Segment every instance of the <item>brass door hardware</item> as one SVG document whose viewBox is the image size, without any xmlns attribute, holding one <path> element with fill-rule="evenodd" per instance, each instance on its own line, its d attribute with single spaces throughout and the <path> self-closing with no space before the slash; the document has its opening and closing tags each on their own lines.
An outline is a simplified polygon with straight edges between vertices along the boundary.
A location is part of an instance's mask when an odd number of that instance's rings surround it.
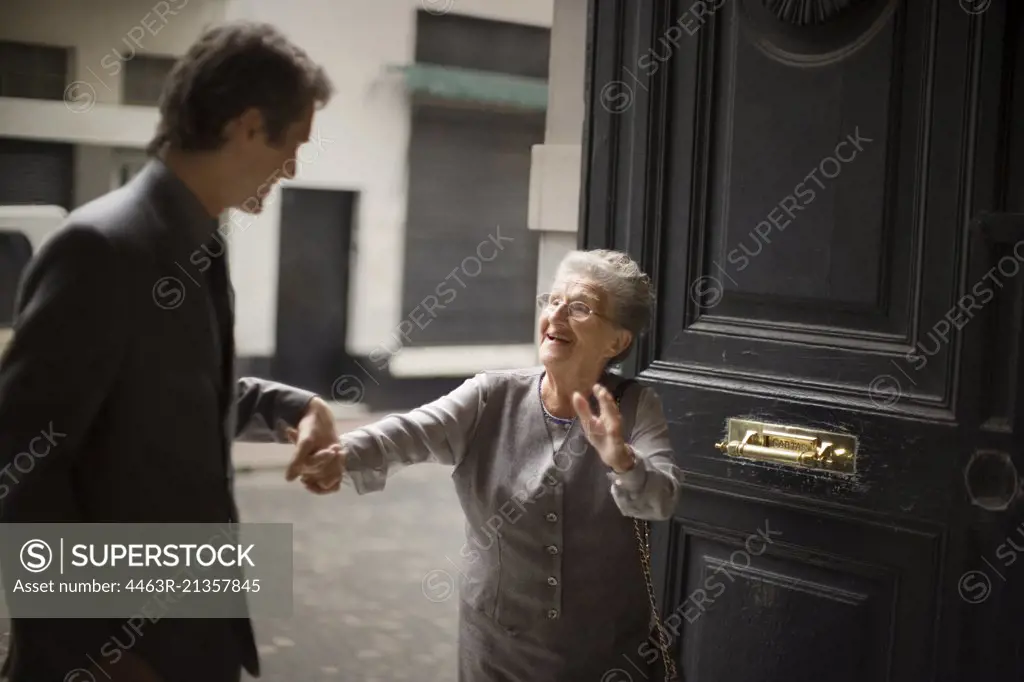
<svg viewBox="0 0 1024 682">
<path fill-rule="evenodd" d="M 730 456 L 786 464 L 797 467 L 815 469 L 834 473 L 853 474 L 856 469 L 857 438 L 851 435 L 812 430 L 799 427 L 770 424 L 744 419 L 730 418 L 727 423 L 727 437 L 725 441 L 716 444 L 716 448 Z"/>
</svg>

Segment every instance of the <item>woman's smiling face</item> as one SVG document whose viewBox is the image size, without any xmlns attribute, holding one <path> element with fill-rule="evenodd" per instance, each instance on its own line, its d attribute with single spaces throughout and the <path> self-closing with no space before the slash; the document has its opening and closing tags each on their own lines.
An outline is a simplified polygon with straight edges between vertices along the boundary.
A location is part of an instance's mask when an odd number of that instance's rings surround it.
<svg viewBox="0 0 1024 682">
<path fill-rule="evenodd" d="M 539 321 L 539 353 L 542 364 L 549 369 L 559 366 L 570 366 L 587 373 L 598 371 L 628 344 L 629 334 L 612 320 L 606 293 L 594 282 L 586 278 L 567 273 L 557 277 L 549 294 L 540 296 L 538 302 L 541 309 Z"/>
</svg>

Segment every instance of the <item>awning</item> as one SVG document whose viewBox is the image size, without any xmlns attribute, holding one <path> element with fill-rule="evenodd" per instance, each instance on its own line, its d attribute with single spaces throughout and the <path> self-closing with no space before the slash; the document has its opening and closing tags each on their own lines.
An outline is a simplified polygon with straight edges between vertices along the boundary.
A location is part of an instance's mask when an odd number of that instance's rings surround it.
<svg viewBox="0 0 1024 682">
<path fill-rule="evenodd" d="M 419 63 L 418 64 L 390 66 L 389 70 L 403 74 L 406 88 L 411 92 L 428 96 L 434 99 L 505 106 L 534 111 L 546 111 L 548 98 L 548 82 L 543 79 Z"/>
</svg>

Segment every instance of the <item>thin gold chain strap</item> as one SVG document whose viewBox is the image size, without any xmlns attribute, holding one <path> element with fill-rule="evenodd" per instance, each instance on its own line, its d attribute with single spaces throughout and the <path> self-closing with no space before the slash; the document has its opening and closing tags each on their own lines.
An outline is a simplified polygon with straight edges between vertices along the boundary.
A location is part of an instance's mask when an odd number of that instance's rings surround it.
<svg viewBox="0 0 1024 682">
<path fill-rule="evenodd" d="M 667 632 L 658 614 L 652 579 L 650 561 L 649 536 L 650 527 L 648 522 L 634 518 L 633 522 L 635 534 L 637 539 L 652 616 L 654 620 L 658 631 L 659 645 L 666 674 L 666 682 L 673 682 L 678 680 L 675 664 L 669 654 L 669 641 Z M 621 406 L 621 401 L 629 382 L 625 382 L 616 389 L 615 401 L 617 406 Z"/>
<path fill-rule="evenodd" d="M 658 632 L 659 642 L 666 674 L 666 681 L 677 680 L 675 664 L 669 653 L 669 640 L 667 632 L 658 613 L 652 579 L 650 559 L 649 536 L 650 528 L 648 522 L 633 518 L 634 528 L 638 544 L 651 611 Z"/>
</svg>

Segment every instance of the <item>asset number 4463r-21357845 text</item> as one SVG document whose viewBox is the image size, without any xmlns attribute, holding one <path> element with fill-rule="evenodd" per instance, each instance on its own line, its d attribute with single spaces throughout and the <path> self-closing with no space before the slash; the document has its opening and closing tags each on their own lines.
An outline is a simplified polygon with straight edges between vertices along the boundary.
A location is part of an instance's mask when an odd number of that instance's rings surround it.
<svg viewBox="0 0 1024 682">
<path fill-rule="evenodd" d="M 260 579 L 220 579 L 147 579 L 129 580 L 125 587 L 126 591 L 152 593 L 207 593 L 248 592 L 255 593 L 260 591 Z"/>
</svg>

